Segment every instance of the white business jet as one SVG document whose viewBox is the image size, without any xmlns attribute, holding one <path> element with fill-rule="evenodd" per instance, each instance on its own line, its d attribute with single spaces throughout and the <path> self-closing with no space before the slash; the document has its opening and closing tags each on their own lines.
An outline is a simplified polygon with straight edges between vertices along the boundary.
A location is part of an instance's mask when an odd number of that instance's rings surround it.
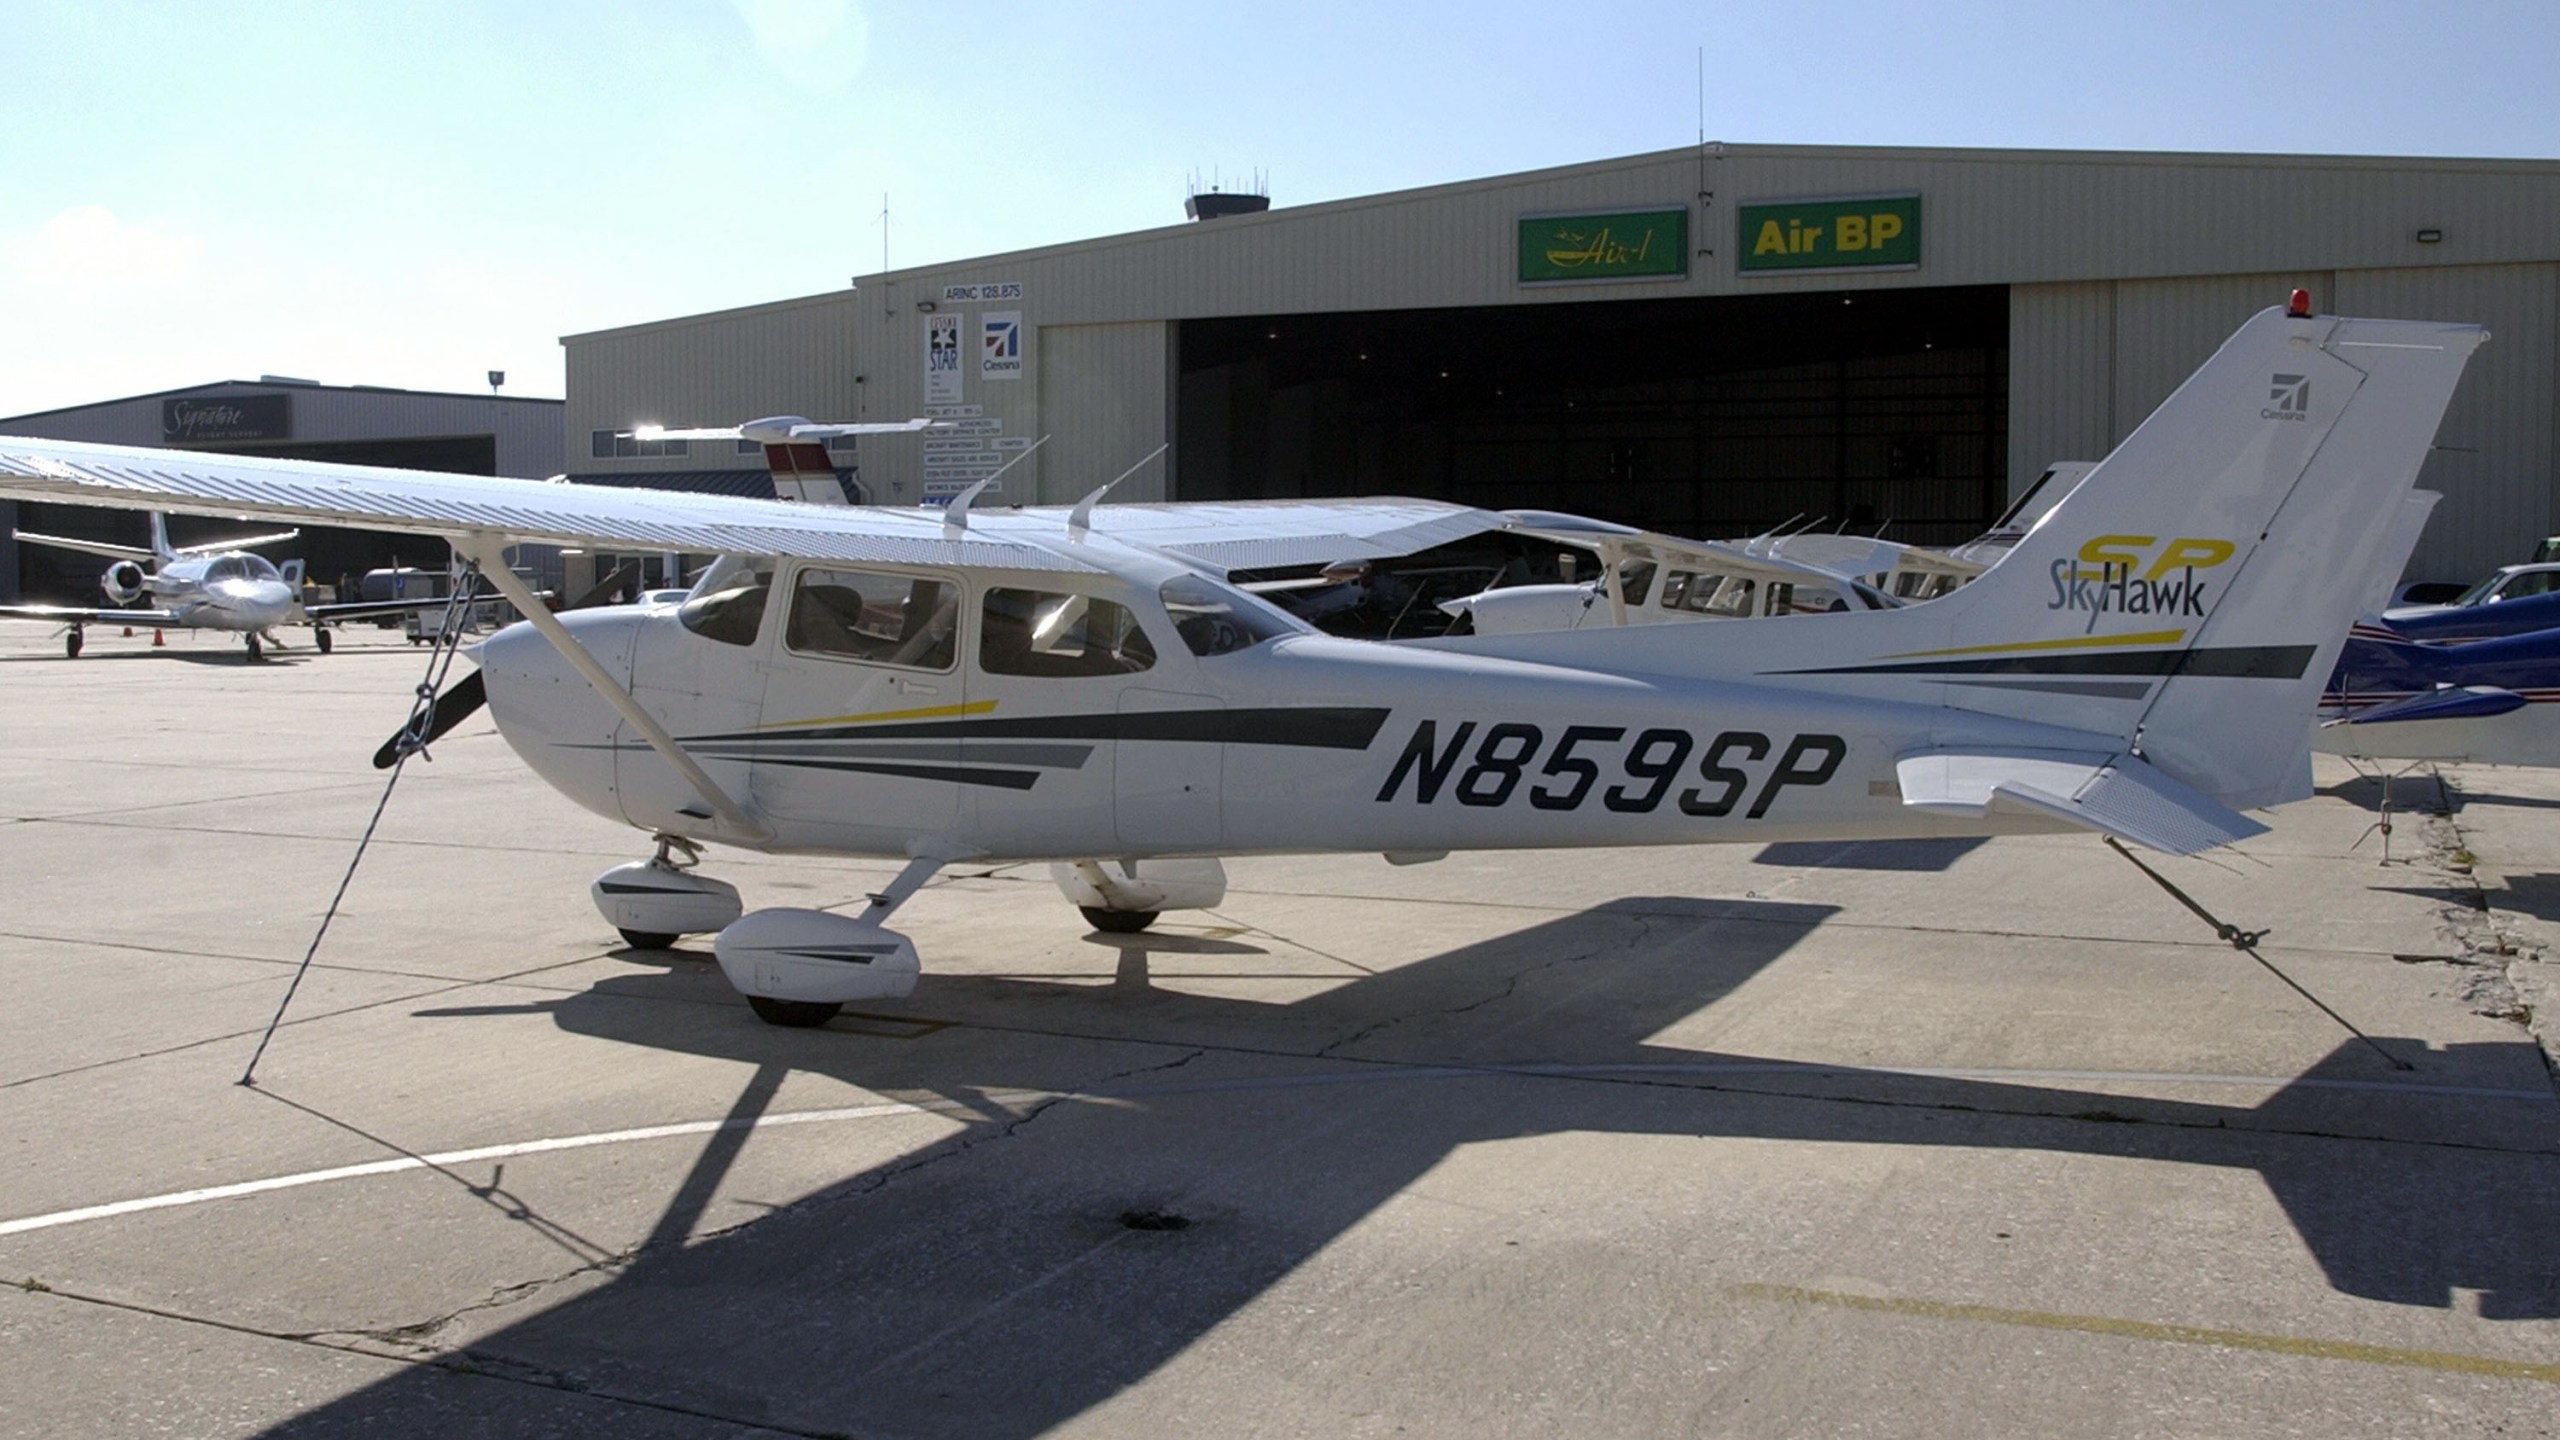
<svg viewBox="0 0 2560 1440">
<path fill-rule="evenodd" d="M 1068 898 L 1114 929 L 1223 899 L 1223 854 L 1370 851 L 1414 863 L 1451 851 L 2087 831 L 2188 854 L 2264 831 L 2239 811 L 2308 795 L 2311 713 L 2462 369 L 2486 332 L 2468 325 L 2316 317 L 2303 293 L 2252 319 L 2109 458 L 1974 583 L 1926 603 L 1751 623 L 1641 626 L 1383 643 L 1323 636 L 1227 582 L 1227 572 L 1406 552 L 1506 524 L 1491 512 L 1397 499 L 1104 506 L 978 511 L 842 508 L 0 438 L 0 495 L 238 514 L 441 535 L 529 616 L 479 648 L 486 699 L 505 741 L 548 782 L 586 807 L 658 837 L 658 855 L 599 877 L 596 904 L 635 943 L 710 931 L 722 969 L 769 1022 L 823 1024 L 843 1003 L 908 994 L 920 969 L 915 945 L 884 922 L 940 868 L 956 861 L 1048 861 Z M 502 562 L 515 541 L 597 544 L 722 556 L 681 605 L 547 614 Z M 736 889 L 689 868 L 701 844 L 907 861 L 859 915 L 742 907 Z"/>
<path fill-rule="evenodd" d="M 0 604 L 0 616 L 47 620 L 64 624 L 66 657 L 77 658 L 83 649 L 85 627 L 92 624 L 204 629 L 242 634 L 248 661 L 262 659 L 261 638 L 278 626 L 305 618 L 299 599 L 300 561 L 289 561 L 283 569 L 252 552 L 252 547 L 291 540 L 298 530 L 184 547 L 171 546 L 162 514 L 151 514 L 149 548 L 13 531 L 16 540 L 104 556 L 114 560 L 101 575 L 101 590 L 121 608 L 95 608 L 39 604 Z M 317 626 L 319 649 L 330 648 L 326 626 Z M 311 607 L 315 625 L 323 611 L 352 607 Z"/>
</svg>

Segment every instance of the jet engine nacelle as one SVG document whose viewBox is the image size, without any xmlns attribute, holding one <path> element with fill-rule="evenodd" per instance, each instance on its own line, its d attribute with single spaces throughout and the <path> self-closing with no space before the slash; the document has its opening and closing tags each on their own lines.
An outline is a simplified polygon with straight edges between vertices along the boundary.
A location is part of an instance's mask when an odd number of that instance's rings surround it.
<svg viewBox="0 0 2560 1440">
<path fill-rule="evenodd" d="M 119 561 L 107 568 L 102 577 L 102 589 L 116 604 L 129 604 L 140 598 L 147 590 L 147 578 L 140 566 L 131 561 Z"/>
<path fill-rule="evenodd" d="M 730 984 L 749 997 L 824 1004 L 903 997 L 911 993 L 921 968 L 917 952 L 907 936 L 845 916 L 812 909 L 777 908 L 756 911 L 727 926 L 714 939 L 715 954 Z"/>
</svg>

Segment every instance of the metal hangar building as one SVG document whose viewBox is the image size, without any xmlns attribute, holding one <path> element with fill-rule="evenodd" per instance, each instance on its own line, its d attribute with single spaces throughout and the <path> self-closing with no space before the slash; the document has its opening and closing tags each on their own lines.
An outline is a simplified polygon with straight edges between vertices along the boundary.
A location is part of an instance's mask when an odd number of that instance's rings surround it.
<svg viewBox="0 0 2560 1440">
<path fill-rule="evenodd" d="M 563 401 L 544 398 L 418 391 L 378 386 L 332 386 L 280 375 L 253 381 L 230 380 L 0 419 L 0 434 L 538 479 L 561 472 Z M 270 552 L 303 556 L 310 579 L 325 585 L 397 562 L 440 570 L 448 560 L 442 543 L 359 531 L 306 527 L 291 547 Z M 100 561 L 44 545 L 0 545 L 0 597 L 94 604 Z M 145 544 L 143 518 L 133 513 L 69 505 L 0 503 L 0 526 L 122 544 Z M 243 533 L 243 527 L 226 522 L 171 517 L 172 539 L 183 546 Z"/>
<path fill-rule="evenodd" d="M 1191 221 L 1147 231 L 856 278 L 846 291 L 567 337 L 569 472 L 577 480 L 751 489 L 763 458 L 727 443 L 642 445 L 616 435 L 639 423 L 722 424 L 783 412 L 837 421 L 942 416 L 957 434 L 873 437 L 841 461 L 857 498 L 893 505 L 944 500 L 1046 436 L 981 502 L 1067 503 L 1167 444 L 1170 449 L 1114 492 L 1127 500 L 1398 494 L 1568 510 L 1696 537 L 1732 536 L 1798 520 L 1938 544 L 1970 538 L 2051 461 L 2101 458 L 2250 314 L 2307 287 L 2321 312 L 2486 323 L 2497 339 L 2466 376 L 2421 481 L 2446 493 L 2411 570 L 2458 579 L 2514 558 L 2554 527 L 2555 394 L 2560 392 L 2560 161 L 1710 145 L 1273 211 L 1259 196 L 1194 195 Z"/>
</svg>

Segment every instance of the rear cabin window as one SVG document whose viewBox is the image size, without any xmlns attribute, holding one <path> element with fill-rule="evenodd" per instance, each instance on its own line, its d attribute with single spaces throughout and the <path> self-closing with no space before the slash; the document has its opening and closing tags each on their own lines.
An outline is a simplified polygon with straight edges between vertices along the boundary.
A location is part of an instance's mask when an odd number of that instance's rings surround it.
<svg viewBox="0 0 2560 1440">
<path fill-rule="evenodd" d="M 1157 654 L 1130 610 L 1114 602 L 1079 594 L 996 587 L 987 592 L 982 611 L 980 668 L 988 674 L 1048 677 L 1078 677 L 1137 673 L 1153 666 Z"/>
<path fill-rule="evenodd" d="M 918 669 L 947 670 L 955 663 L 959 591 L 947 581 L 883 572 L 814 568 L 802 570 L 795 584 L 786 633 L 787 647 L 800 653 Z"/>
<path fill-rule="evenodd" d="M 1671 571 L 1665 582 L 1660 603 L 1662 608 L 1723 617 L 1739 617 L 1753 614 L 1756 583 L 1748 578 L 1720 574 Z"/>
</svg>

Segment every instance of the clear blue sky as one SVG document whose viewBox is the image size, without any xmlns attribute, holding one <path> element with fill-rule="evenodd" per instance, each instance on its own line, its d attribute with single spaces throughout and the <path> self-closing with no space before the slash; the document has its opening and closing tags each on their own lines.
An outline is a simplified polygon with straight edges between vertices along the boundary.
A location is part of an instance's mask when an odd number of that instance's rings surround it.
<svg viewBox="0 0 2560 1440">
<path fill-rule="evenodd" d="M 7 0 L 0 26 L 0 415 L 263 371 L 351 383 L 471 390 L 501 367 L 513 393 L 561 393 L 559 335 L 832 289 L 880 266 L 884 191 L 893 265 L 952 259 L 1174 223 L 1192 174 L 1264 171 L 1280 207 L 1666 148 L 1697 138 L 1697 48 L 1706 48 L 1706 131 L 1733 142 L 2560 157 L 2560 6 L 2549 3 L 1880 3 L 1558 3 L 1525 4 L 893 3 L 889 0 L 618 0 L 614 3 L 139 3 L 135 0 Z"/>
</svg>

